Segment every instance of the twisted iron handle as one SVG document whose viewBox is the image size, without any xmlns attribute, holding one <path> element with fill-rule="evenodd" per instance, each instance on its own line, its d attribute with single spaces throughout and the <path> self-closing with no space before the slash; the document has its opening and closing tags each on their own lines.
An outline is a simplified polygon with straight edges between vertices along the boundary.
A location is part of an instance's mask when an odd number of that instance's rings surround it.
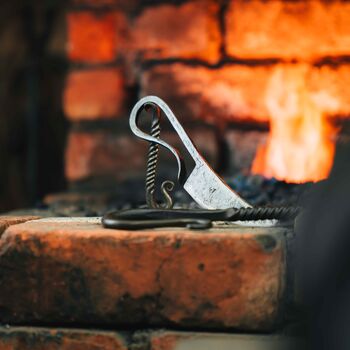
<svg viewBox="0 0 350 350">
<path fill-rule="evenodd" d="M 146 196 L 146 203 L 149 208 L 157 209 L 160 208 L 169 209 L 173 207 L 173 202 L 169 192 L 173 190 L 174 186 L 174 182 L 168 180 L 163 182 L 161 185 L 161 191 L 165 200 L 165 205 L 160 205 L 156 202 L 155 197 L 155 193 L 156 185 L 155 187 L 157 168 L 159 147 L 158 143 L 154 142 L 150 142 L 147 159 L 146 178 L 145 184 Z M 161 128 L 160 127 L 160 110 L 158 106 L 152 103 L 148 103 L 143 107 L 147 111 L 152 110 L 152 114 L 151 129 L 150 135 L 155 139 L 159 140 Z"/>
</svg>

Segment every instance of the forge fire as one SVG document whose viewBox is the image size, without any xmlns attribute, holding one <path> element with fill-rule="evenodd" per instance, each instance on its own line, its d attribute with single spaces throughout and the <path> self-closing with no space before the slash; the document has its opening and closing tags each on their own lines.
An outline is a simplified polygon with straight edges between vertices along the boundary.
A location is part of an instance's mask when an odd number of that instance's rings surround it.
<svg viewBox="0 0 350 350">
<path fill-rule="evenodd" d="M 327 118 L 325 112 L 326 108 L 334 108 L 337 103 L 331 96 L 326 95 L 322 96 L 323 107 L 317 104 L 318 95 L 310 93 L 305 86 L 308 66 L 301 66 L 287 70 L 276 70 L 267 87 L 265 101 L 270 117 L 270 129 L 267 144 L 259 147 L 252 165 L 252 173 L 260 174 L 289 182 L 295 182 L 318 181 L 327 178 L 333 163 L 337 130 Z"/>
</svg>

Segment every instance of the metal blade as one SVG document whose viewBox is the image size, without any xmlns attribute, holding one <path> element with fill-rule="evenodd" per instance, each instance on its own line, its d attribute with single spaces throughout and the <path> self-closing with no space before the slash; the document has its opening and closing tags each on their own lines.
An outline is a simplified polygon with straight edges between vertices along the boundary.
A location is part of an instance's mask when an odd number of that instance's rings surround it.
<svg viewBox="0 0 350 350">
<path fill-rule="evenodd" d="M 252 207 L 250 204 L 243 199 L 224 182 L 211 168 L 204 160 L 203 161 L 197 162 L 195 167 L 185 183 L 183 187 L 189 194 L 202 208 L 211 209 L 245 208 Z M 278 221 L 276 220 L 258 220 L 254 221 L 235 221 L 235 223 L 243 226 L 266 227 L 275 226 Z"/>
<path fill-rule="evenodd" d="M 211 169 L 209 165 L 204 162 L 197 162 L 194 169 L 184 184 L 184 188 L 197 203 L 202 207 L 208 209 L 244 208 L 252 207 L 235 192 Z"/>
</svg>

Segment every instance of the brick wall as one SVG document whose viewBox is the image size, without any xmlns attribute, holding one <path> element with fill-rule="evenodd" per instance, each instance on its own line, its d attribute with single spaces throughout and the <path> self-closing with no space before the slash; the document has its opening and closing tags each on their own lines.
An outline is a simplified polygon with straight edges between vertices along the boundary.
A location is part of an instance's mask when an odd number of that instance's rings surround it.
<svg viewBox="0 0 350 350">
<path fill-rule="evenodd" d="M 140 171 L 144 166 L 145 150 L 130 134 L 127 129 L 128 113 L 134 102 L 142 95 L 155 94 L 165 99 L 174 110 L 182 123 L 198 120 L 221 129 L 228 124 L 239 123 L 266 125 L 269 119 L 269 114 L 265 99 L 267 87 L 277 72 L 298 72 L 302 69 L 305 89 L 319 109 L 331 117 L 343 118 L 350 115 L 350 38 L 350 3 L 345 1 L 290 1 L 198 0 L 180 1 L 72 0 L 70 10 L 67 14 L 67 52 L 71 68 L 67 78 L 63 102 L 66 115 L 72 124 L 66 152 L 66 177 L 73 182 L 97 176 L 131 174 L 128 170 Z M 239 148 L 238 137 L 230 137 L 224 139 L 234 143 L 231 147 Z M 258 133 L 253 142 L 257 144 L 266 136 Z"/>
</svg>

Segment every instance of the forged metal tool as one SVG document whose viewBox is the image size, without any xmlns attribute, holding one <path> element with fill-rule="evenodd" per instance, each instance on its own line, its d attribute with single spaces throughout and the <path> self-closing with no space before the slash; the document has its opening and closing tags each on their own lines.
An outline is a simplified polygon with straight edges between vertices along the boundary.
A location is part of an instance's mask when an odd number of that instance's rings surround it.
<svg viewBox="0 0 350 350">
<path fill-rule="evenodd" d="M 207 163 L 199 153 L 191 140 L 173 113 L 165 102 L 156 96 L 149 96 L 140 100 L 134 107 L 130 116 L 130 128 L 135 135 L 150 142 L 147 165 L 146 178 L 146 201 L 149 209 L 137 209 L 108 213 L 103 217 L 102 222 L 105 227 L 112 228 L 134 230 L 161 227 L 186 227 L 192 229 L 209 229 L 214 221 L 235 222 L 243 221 L 249 223 L 258 220 L 263 220 L 268 224 L 275 224 L 277 220 L 290 220 L 295 218 L 299 212 L 301 208 L 285 207 L 269 207 L 253 208 L 224 182 Z M 157 204 L 154 197 L 156 172 L 157 166 L 159 145 L 163 146 L 173 154 L 178 164 L 178 171 L 177 175 L 178 181 L 202 209 L 196 210 L 188 210 L 170 209 L 173 203 L 168 191 L 172 190 L 174 183 L 169 181 L 163 181 L 161 188 L 166 202 L 163 206 Z M 183 159 L 177 149 L 171 146 L 160 138 L 160 121 L 161 111 L 162 111 L 176 131 L 195 164 L 193 169 L 188 175 Z M 137 127 L 141 111 L 152 111 L 151 134 L 147 134 Z"/>
<path fill-rule="evenodd" d="M 189 194 L 202 208 L 211 209 L 242 208 L 252 207 L 234 191 L 219 177 L 198 152 L 192 141 L 183 128 L 167 104 L 162 100 L 155 96 L 148 96 L 141 99 L 134 107 L 130 116 L 130 127 L 133 133 L 140 138 L 160 145 L 169 150 L 174 156 L 178 165 L 178 181 Z M 185 166 L 182 158 L 177 149 L 171 146 L 157 136 L 156 137 L 145 133 L 137 126 L 141 111 L 148 106 L 157 106 L 164 114 L 168 119 L 180 138 L 194 162 L 195 166 L 191 173 L 187 175 Z"/>
</svg>

